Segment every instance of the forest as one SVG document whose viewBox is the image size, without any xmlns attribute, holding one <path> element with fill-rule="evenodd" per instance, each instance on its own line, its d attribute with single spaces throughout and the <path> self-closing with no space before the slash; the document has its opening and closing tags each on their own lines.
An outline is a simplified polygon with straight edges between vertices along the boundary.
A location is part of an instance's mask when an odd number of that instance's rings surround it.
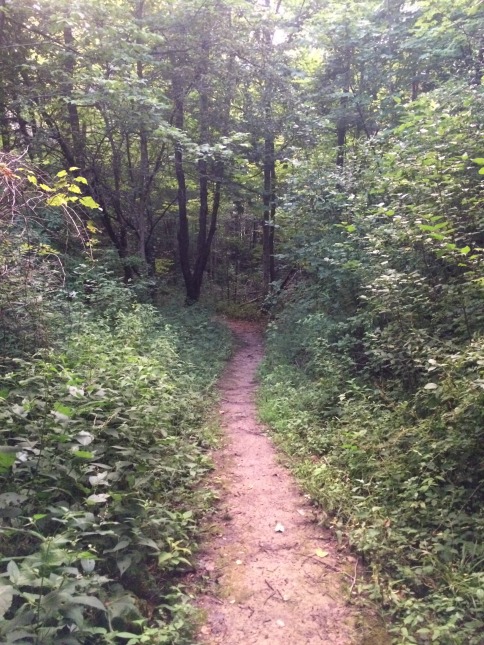
<svg viewBox="0 0 484 645">
<path fill-rule="evenodd" d="M 484 645 L 484 139 L 484 3 L 473 0 L 0 0 L 0 642 L 8 645 L 195 644 L 197 617 L 182 578 L 193 565 L 203 523 L 216 502 L 205 478 L 212 468 L 210 453 L 220 438 L 213 419 L 218 379 L 234 347 L 223 317 L 257 321 L 265 326 L 266 354 L 259 372 L 258 410 L 304 491 L 320 511 L 319 522 L 363 563 L 364 573 L 353 586 L 358 601 L 383 614 L 393 644 Z"/>
</svg>

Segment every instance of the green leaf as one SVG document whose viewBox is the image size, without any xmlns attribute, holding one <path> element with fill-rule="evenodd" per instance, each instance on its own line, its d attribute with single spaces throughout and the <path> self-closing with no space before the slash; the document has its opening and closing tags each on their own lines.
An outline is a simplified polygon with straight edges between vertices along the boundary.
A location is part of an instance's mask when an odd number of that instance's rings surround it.
<svg viewBox="0 0 484 645">
<path fill-rule="evenodd" d="M 79 200 L 82 205 L 88 208 L 93 209 L 99 209 L 100 207 L 98 203 L 92 198 L 92 197 L 88 196 Z"/>
<path fill-rule="evenodd" d="M 132 563 L 132 557 L 128 554 L 124 556 L 124 557 L 117 561 L 117 566 L 119 571 L 122 576 L 131 565 Z"/>
<path fill-rule="evenodd" d="M 137 544 L 150 547 L 158 551 L 160 550 L 158 546 L 155 541 L 150 538 L 146 537 L 141 537 L 137 540 Z"/>
<path fill-rule="evenodd" d="M 94 458 L 94 453 L 88 451 L 76 450 L 72 453 L 75 458 L 86 459 L 90 459 Z"/>
<path fill-rule="evenodd" d="M 88 606 L 105 611 L 106 611 L 106 607 L 97 597 L 93 596 L 82 595 L 80 596 L 75 596 L 73 599 L 76 603 Z"/>
<path fill-rule="evenodd" d="M 102 494 L 95 494 L 91 495 L 86 499 L 86 503 L 90 505 L 106 503 L 110 497 L 110 495 L 105 493 L 100 493 Z"/>
<path fill-rule="evenodd" d="M 484 157 L 477 157 L 479 158 L 475 158 L 471 159 L 471 161 L 479 165 L 483 165 L 484 167 Z"/>
<path fill-rule="evenodd" d="M 120 541 L 119 541 L 117 545 L 113 548 L 104 550 L 103 553 L 111 553 L 119 551 L 124 549 L 132 543 L 129 539 L 124 539 Z"/>
<path fill-rule="evenodd" d="M 5 508 L 9 506 L 17 506 L 21 504 L 27 500 L 27 496 L 23 494 L 19 494 L 14 492 L 7 492 L 0 495 L 0 508 Z"/>
<path fill-rule="evenodd" d="M 55 402 L 53 408 L 55 412 L 56 412 L 63 417 L 70 418 L 74 413 L 73 409 L 67 406 L 66 406 L 59 402 Z"/>
<path fill-rule="evenodd" d="M 61 206 L 66 204 L 67 202 L 66 195 L 62 193 L 60 193 L 52 197 L 47 200 L 47 204 L 51 206 Z"/>
<path fill-rule="evenodd" d="M 18 584 L 18 580 L 19 580 L 21 576 L 20 571 L 15 561 L 12 560 L 8 562 L 7 568 L 7 572 L 9 576 L 10 581 L 14 584 Z"/>
<path fill-rule="evenodd" d="M 8 585 L 0 585 L 0 619 L 2 619 L 6 613 L 10 608 L 13 600 L 14 592 L 14 588 Z"/>
<path fill-rule="evenodd" d="M 62 178 L 68 175 L 66 170 L 63 170 L 59 172 L 55 175 L 59 178 Z"/>
<path fill-rule="evenodd" d="M 449 226 L 447 222 L 442 222 L 433 225 L 421 224 L 418 225 L 421 231 L 435 231 L 444 229 Z M 447 231 L 443 231 L 444 233 Z"/>
<path fill-rule="evenodd" d="M 16 454 L 14 453 L 4 452 L 0 451 L 0 473 L 6 473 L 12 466 L 15 462 L 16 458 Z"/>
<path fill-rule="evenodd" d="M 95 570 L 96 560 L 93 558 L 82 558 L 80 561 L 83 571 L 87 573 L 91 573 Z"/>
<path fill-rule="evenodd" d="M 32 633 L 28 631 L 21 629 L 10 631 L 6 637 L 5 645 L 11 645 L 15 643 L 18 645 L 26 645 L 31 643 L 31 639 Z"/>
</svg>

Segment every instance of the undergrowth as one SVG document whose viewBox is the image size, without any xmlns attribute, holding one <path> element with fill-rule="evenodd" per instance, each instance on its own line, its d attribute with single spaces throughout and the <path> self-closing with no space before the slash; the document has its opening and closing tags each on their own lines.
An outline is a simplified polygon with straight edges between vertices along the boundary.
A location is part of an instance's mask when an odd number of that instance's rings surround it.
<svg viewBox="0 0 484 645">
<path fill-rule="evenodd" d="M 360 378 L 350 377 L 340 357 L 316 349 L 315 337 L 311 335 L 309 318 L 296 320 L 289 309 L 269 331 L 268 356 L 262 371 L 263 385 L 260 394 L 261 417 L 273 428 L 278 441 L 291 456 L 295 472 L 312 499 L 327 512 L 327 520 L 341 542 L 347 542 L 360 553 L 369 571 L 368 580 L 360 582 L 360 590 L 384 606 L 393 618 L 392 630 L 397 644 L 434 643 L 441 645 L 482 645 L 484 625 L 484 565 L 482 493 L 482 439 L 484 396 L 479 370 L 483 360 L 481 339 L 477 339 L 465 349 L 429 362 L 432 387 L 421 386 L 412 396 L 396 398 Z"/>
<path fill-rule="evenodd" d="M 461 84 L 448 94 L 443 87 L 407 104 L 398 124 L 348 151 L 341 171 L 326 163 L 324 154 L 300 164 L 291 179 L 277 220 L 287 235 L 280 258 L 296 275 L 273 305 L 279 313 L 269 335 L 269 354 L 263 375 L 262 413 L 294 460 L 296 471 L 314 500 L 325 508 L 336 534 L 360 553 L 371 574 L 365 591 L 390 612 L 395 644 L 484 645 L 484 627 L 484 379 L 483 238 L 482 199 L 484 159 L 471 131 L 483 128 L 482 92 Z"/>
<path fill-rule="evenodd" d="M 196 308 L 158 313 L 152 306 L 127 302 L 95 317 L 86 305 L 71 304 L 63 340 L 54 348 L 45 348 L 32 357 L 9 360 L 0 379 L 1 444 L 0 459 L 0 642 L 19 645 L 66 645 L 112 643 L 193 644 L 188 600 L 176 576 L 189 566 L 197 534 L 197 521 L 210 501 L 210 493 L 196 486 L 210 467 L 206 451 L 209 444 L 203 430 L 204 416 L 212 398 L 212 387 L 230 347 L 227 333 Z"/>
</svg>

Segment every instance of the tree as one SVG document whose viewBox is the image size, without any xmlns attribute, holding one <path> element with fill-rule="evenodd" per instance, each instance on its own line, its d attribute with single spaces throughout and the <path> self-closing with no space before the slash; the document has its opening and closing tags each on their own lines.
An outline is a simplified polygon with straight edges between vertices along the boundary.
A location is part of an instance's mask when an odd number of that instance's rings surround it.
<svg viewBox="0 0 484 645">
<path fill-rule="evenodd" d="M 42 2 L 41 11 L 35 11 L 31 2 L 18 3 L 3 14 L 7 26 L 2 33 L 11 37 L 5 47 L 13 53 L 2 62 L 9 102 L 17 108 L 11 114 L 9 133 L 16 146 L 28 146 L 31 157 L 58 167 L 78 166 L 88 181 L 88 190 L 101 206 L 99 222 L 120 256 L 127 280 L 137 273 L 152 272 L 155 258 L 154 244 L 157 226 L 173 204 L 173 192 L 169 185 L 156 186 L 156 180 L 168 162 L 167 138 L 173 130 L 165 113 L 167 101 L 158 82 L 160 75 L 159 37 L 148 29 L 150 23 L 144 14 L 144 2 L 137 2 L 133 12 L 128 3 L 66 3 L 53 0 Z M 16 49 L 15 41 L 25 44 Z"/>
<path fill-rule="evenodd" d="M 184 147 L 180 140 L 176 141 L 174 154 L 179 222 L 178 227 L 178 246 L 181 267 L 185 284 L 187 303 L 196 302 L 200 297 L 202 282 L 216 230 L 220 205 L 225 163 L 223 149 L 216 139 L 227 135 L 227 121 L 230 108 L 230 95 L 220 93 L 220 86 L 216 86 L 214 74 L 216 68 L 224 75 L 224 70 L 219 69 L 219 60 L 224 58 L 223 43 L 224 29 L 230 21 L 230 10 L 220 2 L 210 8 L 195 6 L 189 21 L 194 30 L 188 35 L 185 11 L 181 20 L 172 27 L 175 41 L 183 33 L 186 42 L 190 43 L 190 50 L 172 56 L 171 93 L 174 109 L 174 125 L 182 133 L 186 127 L 187 109 L 191 102 L 192 94 L 196 94 L 198 101 L 197 108 L 190 115 L 195 123 L 192 130 L 198 144 L 195 175 L 194 179 L 198 185 L 198 229 L 196 233 L 197 240 L 192 264 L 190 242 L 189 203 Z"/>
</svg>

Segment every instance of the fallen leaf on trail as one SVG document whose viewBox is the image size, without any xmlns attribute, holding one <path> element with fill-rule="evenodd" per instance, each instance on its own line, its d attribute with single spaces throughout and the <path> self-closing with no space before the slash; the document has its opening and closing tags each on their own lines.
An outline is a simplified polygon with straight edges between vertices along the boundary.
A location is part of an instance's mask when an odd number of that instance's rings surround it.
<svg viewBox="0 0 484 645">
<path fill-rule="evenodd" d="M 305 511 L 301 509 L 297 509 L 299 510 L 297 511 L 301 516 L 305 516 Z"/>
<path fill-rule="evenodd" d="M 280 627 L 284 627 L 285 625 L 284 621 L 280 619 L 276 620 L 276 625 Z"/>
<path fill-rule="evenodd" d="M 242 561 L 240 560 L 236 560 L 236 564 L 239 565 L 243 564 L 242 563 Z"/>
<path fill-rule="evenodd" d="M 200 630 L 201 633 L 205 635 L 211 634 L 210 633 L 211 631 L 209 627 L 205 626 L 203 626 Z"/>
<path fill-rule="evenodd" d="M 318 557 L 323 558 L 327 557 L 329 554 L 330 553 L 319 548 L 315 550 L 315 553 Z"/>
<path fill-rule="evenodd" d="M 277 522 L 274 530 L 276 531 L 274 532 L 281 532 L 281 533 L 285 531 L 285 527 L 279 522 Z"/>
</svg>

